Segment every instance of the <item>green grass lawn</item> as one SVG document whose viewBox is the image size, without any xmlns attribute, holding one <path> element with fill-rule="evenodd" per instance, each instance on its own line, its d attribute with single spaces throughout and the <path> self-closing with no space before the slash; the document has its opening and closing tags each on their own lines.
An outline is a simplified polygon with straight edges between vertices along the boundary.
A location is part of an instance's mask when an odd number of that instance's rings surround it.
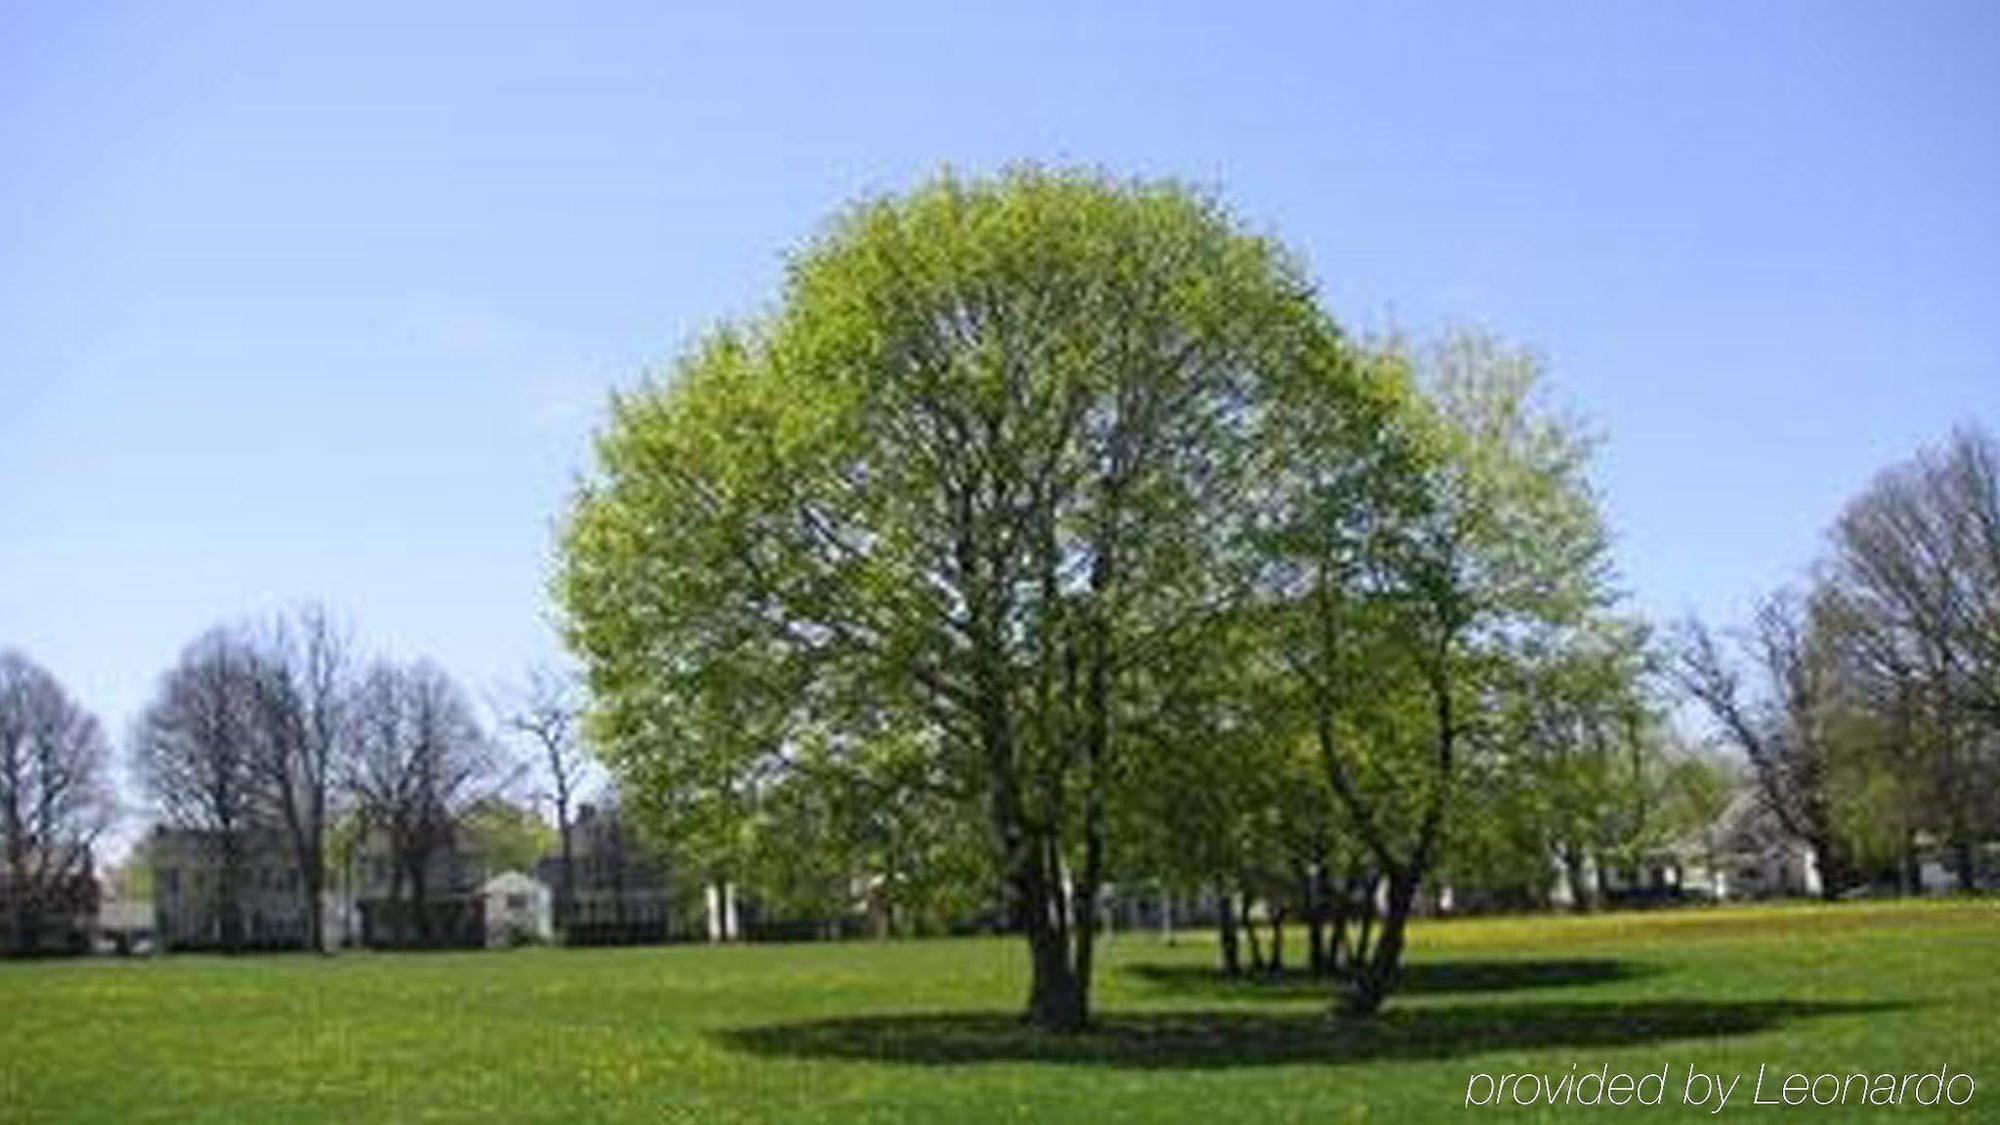
<svg viewBox="0 0 2000 1125">
<path fill-rule="evenodd" d="M 1098 978 L 1099 1031 L 1050 1041 L 1015 1025 L 1026 961 L 1018 940 L 983 939 L 742 947 L 63 961 L 0 964 L 0 1121 L 366 1121 L 1289 1120 L 1568 1119 L 1636 1113 L 1645 1121 L 1708 1115 L 1679 1106 L 1687 1067 L 1745 1076 L 1724 1116 L 2000 1121 L 2000 904 L 1964 902 L 1715 909 L 1613 916 L 1442 921 L 1415 928 L 1408 984 L 1379 1020 L 1364 1024 L 1329 1020 L 1323 986 L 1299 979 L 1229 984 L 1214 976 L 1212 939 L 1188 934 L 1170 948 L 1148 933 L 1114 936 Z M 1980 1084 L 1964 1109 L 1757 1108 L 1747 1104 L 1759 1064 L 1782 1072 L 1965 1071 Z M 1472 1072 L 1567 1072 L 1571 1069 L 1671 1073 L 1661 1108 L 1466 1108 L 1462 1105 Z"/>
</svg>

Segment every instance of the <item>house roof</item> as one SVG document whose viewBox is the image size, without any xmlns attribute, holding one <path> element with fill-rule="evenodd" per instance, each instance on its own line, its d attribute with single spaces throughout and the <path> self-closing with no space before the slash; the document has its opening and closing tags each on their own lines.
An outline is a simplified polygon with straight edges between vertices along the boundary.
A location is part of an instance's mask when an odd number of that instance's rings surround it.
<svg viewBox="0 0 2000 1125">
<path fill-rule="evenodd" d="M 504 894 L 535 893 L 546 891 L 546 886 L 540 881 L 518 871 L 504 871 L 487 881 L 480 889 L 482 894 L 500 893 Z"/>
</svg>

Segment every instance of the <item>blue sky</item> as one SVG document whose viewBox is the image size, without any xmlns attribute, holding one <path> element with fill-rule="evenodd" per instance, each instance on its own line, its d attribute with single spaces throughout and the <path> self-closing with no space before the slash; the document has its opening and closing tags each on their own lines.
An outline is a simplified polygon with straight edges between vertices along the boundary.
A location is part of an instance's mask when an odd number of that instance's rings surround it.
<svg viewBox="0 0 2000 1125">
<path fill-rule="evenodd" d="M 2000 420 L 2000 4 L 1883 4 L 1054 5 L 851 7 L 816 14 L 740 5 L 571 5 L 106 6 L 0 4 L 0 642 L 25 647 L 121 733 L 179 647 L 207 626 L 313 596 L 346 613 L 371 648 L 438 658 L 478 690 L 555 650 L 544 616 L 550 534 L 609 388 L 630 383 L 711 323 L 768 306 L 785 252 L 855 194 L 899 188 L 947 163 L 975 171 L 1025 157 L 1207 183 L 1307 257 L 1336 315 L 1356 327 L 1478 322 L 1544 351 L 1564 398 L 1606 432 L 1601 477 L 1638 608 L 1727 618 L 1810 561 L 1839 505 L 1877 470 L 1964 419 Z"/>
</svg>

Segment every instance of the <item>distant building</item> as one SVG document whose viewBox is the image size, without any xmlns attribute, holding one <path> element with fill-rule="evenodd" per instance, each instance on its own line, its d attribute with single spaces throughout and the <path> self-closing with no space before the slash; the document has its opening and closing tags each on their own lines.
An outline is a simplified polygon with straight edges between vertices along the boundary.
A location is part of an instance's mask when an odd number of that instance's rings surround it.
<svg viewBox="0 0 2000 1125">
<path fill-rule="evenodd" d="M 484 859 L 464 845 L 457 834 L 431 852 L 425 867 L 421 909 L 408 871 L 399 871 L 387 832 L 370 832 L 349 862 L 343 880 L 346 901 L 342 929 L 346 942 L 374 948 L 482 947 L 488 942 L 482 889 L 490 877 Z"/>
<path fill-rule="evenodd" d="M 556 917 L 567 944 L 586 945 L 660 943 L 673 937 L 673 898 L 667 868 L 647 851 L 617 809 L 602 810 L 587 804 L 581 805 L 571 826 L 570 901 L 564 903 L 563 857 L 559 846 L 536 862 L 536 877 L 554 894 Z"/>
<path fill-rule="evenodd" d="M 543 882 L 516 871 L 506 871 L 487 881 L 480 889 L 487 947 L 503 947 L 531 942 L 545 942 L 553 939 L 552 908 L 552 892 Z"/>
<path fill-rule="evenodd" d="M 1579 871 L 1589 897 L 1608 905 L 1696 900 L 1723 901 L 1732 899 L 1819 895 L 1819 869 L 1810 849 L 1787 835 L 1756 792 L 1742 791 L 1713 822 L 1645 852 L 1632 864 L 1599 866 L 1594 856 L 1584 855 Z M 1561 863 L 1554 863 L 1549 905 L 1564 909 L 1576 905 L 1579 888 L 1572 886 L 1570 872 Z"/>
<path fill-rule="evenodd" d="M 1744 791 L 1725 810 L 1714 829 L 1720 840 L 1713 867 L 1697 860 L 1690 862 L 1700 877 L 1712 887 L 1716 899 L 1796 896 L 1815 897 L 1824 891 L 1818 860 L 1812 848 L 1785 832 L 1778 819 L 1758 793 Z"/>
<path fill-rule="evenodd" d="M 1977 890 L 1991 891 L 2000 888 L 2000 837 L 1990 838 L 1968 849 L 1954 848 L 1933 832 L 1921 831 L 1914 834 L 1910 878 L 1913 889 L 1923 893 L 1952 893 L 1965 888 L 1966 880 L 1961 877 L 1960 864 L 1971 864 L 1970 884 Z"/>
<path fill-rule="evenodd" d="M 280 829 L 260 827 L 239 833 L 232 842 L 216 832 L 159 827 L 149 842 L 154 888 L 152 938 L 165 949 L 297 949 L 306 944 L 310 909 L 289 837 Z M 320 902 L 325 940 L 330 944 L 381 947 L 479 947 L 488 943 L 485 888 L 491 874 L 482 858 L 462 845 L 457 834 L 432 852 L 426 866 L 421 909 L 408 873 L 395 865 L 387 834 L 373 831 L 330 874 Z M 228 875 L 233 842 L 235 878 Z"/>
<path fill-rule="evenodd" d="M 93 931 L 94 952 L 124 954 L 153 952 L 158 946 L 156 938 L 157 908 L 152 899 L 123 897 L 108 891 L 100 901 Z"/>
<path fill-rule="evenodd" d="M 0 868 L 0 953 L 87 952 L 100 898 L 100 886 L 94 875 L 90 856 L 85 852 L 79 868 L 66 875 L 32 881 L 26 886 L 17 888 L 4 868 Z"/>
<path fill-rule="evenodd" d="M 307 941 L 309 909 L 290 842 L 280 829 L 260 827 L 239 832 L 233 842 L 236 868 L 233 879 L 229 871 L 232 842 L 216 831 L 158 826 L 148 844 L 154 879 L 155 940 L 165 949 L 296 949 Z"/>
</svg>

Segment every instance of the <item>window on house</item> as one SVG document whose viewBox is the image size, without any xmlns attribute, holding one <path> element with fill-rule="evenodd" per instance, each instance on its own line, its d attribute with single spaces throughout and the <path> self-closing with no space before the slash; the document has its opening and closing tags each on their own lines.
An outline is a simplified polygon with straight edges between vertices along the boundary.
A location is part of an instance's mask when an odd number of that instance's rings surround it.
<svg viewBox="0 0 2000 1125">
<path fill-rule="evenodd" d="M 508 894 L 505 899 L 506 909 L 510 911 L 521 911 L 526 909 L 528 905 L 528 896 L 524 894 Z"/>
</svg>

